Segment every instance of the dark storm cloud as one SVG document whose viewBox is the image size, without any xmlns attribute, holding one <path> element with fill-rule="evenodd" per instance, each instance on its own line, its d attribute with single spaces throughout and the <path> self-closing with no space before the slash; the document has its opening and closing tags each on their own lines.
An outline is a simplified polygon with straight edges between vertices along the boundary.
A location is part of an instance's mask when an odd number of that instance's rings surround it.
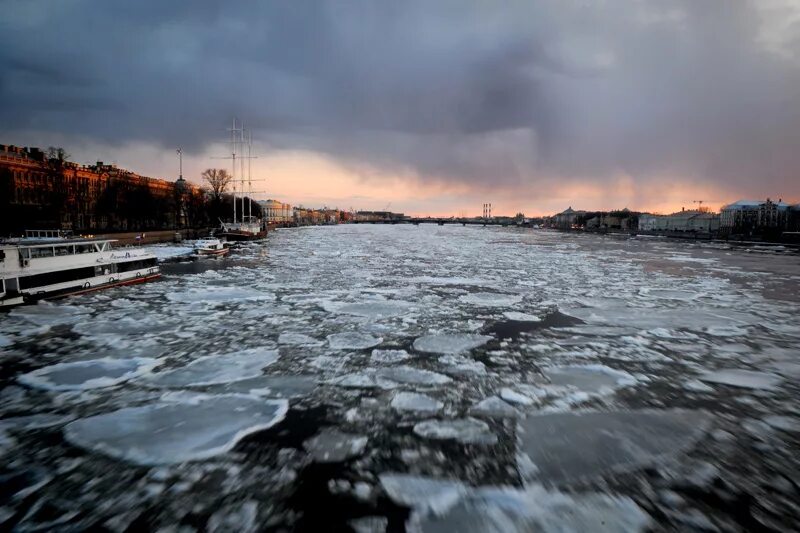
<svg viewBox="0 0 800 533">
<path fill-rule="evenodd" d="M 602 178 L 625 172 L 641 181 L 668 176 L 689 176 L 737 186 L 756 180 L 765 187 L 797 193 L 800 174 L 800 25 L 783 25 L 779 36 L 769 25 L 796 15 L 794 11 L 764 10 L 754 1 L 690 0 L 589 2 L 566 1 L 499 3 L 477 1 L 339 2 L 247 2 L 138 0 L 134 2 L 0 0 L 0 135 L 10 143 L 18 131 L 34 131 L 80 135 L 106 142 L 142 141 L 197 151 L 224 138 L 224 129 L 234 115 L 244 118 L 259 138 L 274 147 L 323 151 L 349 164 L 412 172 L 438 179 L 513 185 L 552 177 Z"/>
</svg>

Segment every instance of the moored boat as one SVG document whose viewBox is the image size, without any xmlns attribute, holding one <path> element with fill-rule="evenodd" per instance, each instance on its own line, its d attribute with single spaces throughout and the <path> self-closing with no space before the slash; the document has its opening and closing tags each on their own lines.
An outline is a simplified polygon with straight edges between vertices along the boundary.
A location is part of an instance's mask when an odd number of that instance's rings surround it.
<svg viewBox="0 0 800 533">
<path fill-rule="evenodd" d="M 98 290 L 116 286 L 140 283 L 156 279 L 161 276 L 156 256 L 145 248 L 131 247 L 112 249 L 113 239 L 92 239 L 61 237 L 43 237 L 35 236 L 0 242 L 0 308 L 13 306 L 45 299 Z"/>
<path fill-rule="evenodd" d="M 243 221 L 230 223 L 222 222 L 221 227 L 218 234 L 229 241 L 249 241 L 262 239 L 266 237 L 267 231 L 260 219 L 256 219 L 248 223 Z"/>
<path fill-rule="evenodd" d="M 197 240 L 194 245 L 194 253 L 199 256 L 223 256 L 228 254 L 230 250 L 220 239 L 214 238 L 208 238 Z"/>
<path fill-rule="evenodd" d="M 220 220 L 221 226 L 216 234 L 230 241 L 251 241 L 263 239 L 267 236 L 267 223 L 253 214 L 252 187 L 252 181 L 250 161 L 253 157 L 251 153 L 252 141 L 249 130 L 246 138 L 243 123 L 238 126 L 235 118 L 231 130 L 231 144 L 232 150 L 230 158 L 232 163 L 232 170 L 230 176 L 230 181 L 232 185 L 233 207 L 232 223 Z"/>
</svg>

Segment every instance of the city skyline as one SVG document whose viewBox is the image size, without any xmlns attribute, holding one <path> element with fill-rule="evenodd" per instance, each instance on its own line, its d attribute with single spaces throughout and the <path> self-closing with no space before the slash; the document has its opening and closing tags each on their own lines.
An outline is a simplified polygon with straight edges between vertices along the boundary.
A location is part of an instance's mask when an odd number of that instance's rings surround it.
<svg viewBox="0 0 800 533">
<path fill-rule="evenodd" d="M 292 203 L 362 209 L 390 209 L 416 215 L 476 214 L 483 202 L 492 202 L 498 213 L 554 214 L 567 207 L 667 212 L 693 207 L 698 199 L 713 209 L 742 198 L 782 198 L 795 203 L 800 195 L 800 111 L 791 104 L 800 98 L 799 7 L 779 1 L 705 4 L 675 1 L 654 6 L 636 1 L 595 7 L 572 2 L 509 5 L 501 9 L 484 4 L 436 4 L 318 6 L 252 5 L 225 13 L 215 2 L 76 9 L 33 2 L 11 8 L 0 24 L 5 74 L 0 94 L 17 105 L 0 108 L 0 142 L 19 145 L 64 146 L 78 163 L 106 161 L 152 177 L 177 178 L 176 147 L 184 150 L 184 176 L 197 183 L 204 168 L 224 166 L 226 128 L 234 115 L 245 121 L 255 138 L 254 176 L 265 180 L 266 195 Z"/>
</svg>

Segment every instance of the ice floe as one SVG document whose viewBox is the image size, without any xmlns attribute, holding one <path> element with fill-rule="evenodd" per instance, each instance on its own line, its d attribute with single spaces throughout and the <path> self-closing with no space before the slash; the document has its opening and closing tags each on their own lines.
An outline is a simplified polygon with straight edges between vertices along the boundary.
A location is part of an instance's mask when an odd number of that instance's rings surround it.
<svg viewBox="0 0 800 533">
<path fill-rule="evenodd" d="M 347 374 L 333 379 L 330 383 L 347 388 L 371 388 L 392 389 L 398 386 L 396 382 L 386 379 L 379 378 L 373 370 L 359 373 Z"/>
<path fill-rule="evenodd" d="M 413 346 L 416 351 L 432 353 L 447 354 L 456 354 L 468 351 L 486 344 L 493 337 L 471 333 L 451 333 L 449 334 L 433 334 L 420 337 L 414 341 Z"/>
<path fill-rule="evenodd" d="M 410 358 L 410 356 L 406 350 L 394 349 L 373 349 L 370 359 L 372 363 L 383 364 L 392 364 L 406 360 Z"/>
<path fill-rule="evenodd" d="M 379 369 L 376 373 L 377 377 L 398 383 L 405 384 L 430 385 L 439 385 L 448 383 L 452 381 L 449 377 L 435 372 L 408 366 L 398 366 Z"/>
<path fill-rule="evenodd" d="M 466 303 L 478 306 L 487 307 L 508 307 L 517 304 L 522 300 L 522 296 L 514 294 L 495 293 L 485 292 L 475 292 L 461 296 L 459 300 Z"/>
<path fill-rule="evenodd" d="M 305 441 L 303 446 L 314 462 L 327 463 L 341 462 L 351 458 L 362 454 L 368 442 L 368 437 L 341 432 L 335 429 L 329 428 L 325 428 L 315 436 Z"/>
<path fill-rule="evenodd" d="M 535 476 L 542 482 L 548 484 L 562 484 L 588 479 L 613 471 L 628 470 L 650 464 L 661 458 L 675 454 L 694 445 L 710 425 L 710 416 L 701 411 L 673 410 L 653 411 L 583 412 L 536 415 L 520 421 L 521 452 L 535 465 Z"/>
<path fill-rule="evenodd" d="M 86 390 L 113 386 L 149 372 L 161 362 L 151 358 L 134 358 L 124 359 L 102 358 L 97 359 L 60 363 L 44 367 L 19 376 L 18 381 L 23 384 L 35 388 L 57 391 Z"/>
<path fill-rule="evenodd" d="M 456 376 L 479 375 L 485 375 L 487 372 L 486 367 L 482 362 L 457 355 L 445 355 L 438 358 L 439 363 L 445 366 L 444 372 Z"/>
<path fill-rule="evenodd" d="M 366 333 L 356 332 L 344 332 L 342 333 L 335 333 L 327 336 L 329 348 L 336 350 L 359 350 L 371 348 L 379 344 L 384 340 L 380 337 L 375 337 Z"/>
<path fill-rule="evenodd" d="M 299 346 L 304 346 L 308 347 L 315 346 L 321 346 L 323 342 L 313 337 L 301 333 L 287 332 L 279 333 L 278 344 L 282 345 Z"/>
<path fill-rule="evenodd" d="M 521 312 L 513 311 L 503 312 L 504 317 L 509 320 L 527 322 L 537 322 L 541 321 L 541 318 L 535 315 Z"/>
<path fill-rule="evenodd" d="M 699 376 L 699 379 L 704 382 L 730 386 L 740 388 L 752 389 L 775 390 L 782 379 L 779 375 L 769 373 L 739 369 L 721 369 L 714 371 L 708 372 Z"/>
<path fill-rule="evenodd" d="M 532 485 L 522 490 L 509 487 L 486 487 L 475 489 L 442 512 L 415 513 L 411 520 L 411 529 L 424 533 L 443 533 L 447 532 L 472 533 L 486 532 L 521 533 L 533 532 L 550 533 L 585 532 L 612 533 L 625 533 L 645 530 L 651 522 L 649 516 L 628 497 L 594 493 L 568 494 L 546 489 L 538 485 Z"/>
<path fill-rule="evenodd" d="M 455 440 L 459 442 L 473 444 L 494 444 L 497 440 L 497 436 L 490 432 L 490 428 L 485 422 L 472 418 L 464 418 L 462 419 L 440 420 L 429 420 L 418 423 L 414 426 L 413 431 L 418 435 L 425 438 L 440 440 Z"/>
<path fill-rule="evenodd" d="M 444 405 L 443 403 L 425 394 L 410 392 L 397 392 L 394 396 L 390 404 L 393 409 L 400 411 L 407 411 L 433 413 L 441 410 Z"/>
<path fill-rule="evenodd" d="M 543 368 L 542 372 L 553 385 L 571 387 L 589 394 L 601 394 L 605 392 L 611 392 L 621 387 L 637 384 L 637 379 L 629 373 L 613 369 L 604 365 L 589 365 L 559 366 Z"/>
<path fill-rule="evenodd" d="M 411 508 L 421 513 L 427 513 L 440 514 L 444 513 L 459 501 L 467 492 L 467 488 L 461 481 L 455 480 L 436 479 L 406 474 L 387 473 L 379 475 L 380 484 L 387 495 L 394 503 Z"/>
<path fill-rule="evenodd" d="M 208 392 L 221 393 L 237 393 L 276 398 L 296 398 L 310 395 L 317 385 L 317 379 L 311 375 L 261 375 L 261 376 L 215 385 L 208 388 Z"/>
<path fill-rule="evenodd" d="M 523 414 L 514 407 L 497 396 L 491 396 L 471 406 L 469 410 L 470 414 L 501 418 L 513 418 L 521 416 Z"/>
<path fill-rule="evenodd" d="M 279 358 L 278 351 L 258 348 L 253 348 L 225 354 L 199 357 L 185 366 L 164 371 L 146 376 L 142 381 L 146 385 L 156 387 L 176 387 L 212 385 L 231 382 L 259 376 L 263 368 L 276 362 Z"/>
<path fill-rule="evenodd" d="M 260 291 L 243 287 L 233 286 L 229 287 L 211 286 L 208 285 L 201 288 L 191 288 L 183 292 L 171 292 L 166 295 L 170 301 L 178 303 L 224 304 L 236 303 L 246 301 L 273 301 L 276 297 L 271 293 L 267 293 Z"/>
<path fill-rule="evenodd" d="M 403 302 L 387 300 L 388 301 L 376 301 L 344 304 L 336 309 L 340 313 L 354 315 L 373 319 L 388 318 L 403 315 L 409 310 L 410 304 Z"/>
<path fill-rule="evenodd" d="M 185 395 L 175 401 L 125 408 L 77 420 L 67 425 L 64 432 L 67 441 L 82 448 L 141 465 L 156 465 L 206 459 L 230 451 L 239 440 L 254 432 L 269 428 L 283 420 L 288 409 L 287 400 L 268 400 L 241 395 Z"/>
<path fill-rule="evenodd" d="M 535 401 L 530 397 L 520 393 L 510 388 L 503 388 L 500 392 L 500 398 L 506 402 L 519 405 L 526 406 L 532 405 Z"/>
</svg>

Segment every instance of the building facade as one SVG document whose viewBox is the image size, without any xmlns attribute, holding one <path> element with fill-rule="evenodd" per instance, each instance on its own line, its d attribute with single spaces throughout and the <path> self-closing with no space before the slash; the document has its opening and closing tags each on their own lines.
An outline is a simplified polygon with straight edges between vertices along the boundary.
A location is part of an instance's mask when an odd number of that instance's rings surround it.
<svg viewBox="0 0 800 533">
<path fill-rule="evenodd" d="M 292 223 L 293 219 L 293 209 L 291 205 L 272 199 L 261 201 L 258 202 L 262 206 L 265 220 L 269 224 L 276 224 L 280 225 Z"/>
<path fill-rule="evenodd" d="M 721 228 L 728 233 L 747 234 L 766 231 L 779 231 L 787 229 L 790 224 L 791 205 L 781 201 L 773 202 L 767 197 L 766 201 L 750 200 L 741 200 L 725 206 L 721 209 Z"/>
<path fill-rule="evenodd" d="M 43 228 L 66 229 L 83 232 L 101 230 L 157 229 L 174 227 L 181 218 L 182 198 L 186 195 L 199 195 L 203 192 L 197 185 L 183 183 L 177 188 L 175 182 L 147 177 L 100 162 L 93 165 L 81 165 L 58 158 L 54 158 L 37 148 L 24 148 L 11 145 L 0 145 L 0 234 L 18 233 L 25 229 Z"/>
<path fill-rule="evenodd" d="M 550 218 L 550 226 L 561 229 L 569 229 L 574 227 L 578 218 L 585 215 L 587 211 L 578 211 L 574 210 L 570 206 L 565 210 L 557 214 Z"/>
<path fill-rule="evenodd" d="M 681 232 L 714 233 L 718 231 L 720 227 L 720 215 L 704 210 L 681 210 L 681 211 L 666 215 L 643 214 L 639 215 L 638 228 L 641 231 L 660 232 Z"/>
</svg>

